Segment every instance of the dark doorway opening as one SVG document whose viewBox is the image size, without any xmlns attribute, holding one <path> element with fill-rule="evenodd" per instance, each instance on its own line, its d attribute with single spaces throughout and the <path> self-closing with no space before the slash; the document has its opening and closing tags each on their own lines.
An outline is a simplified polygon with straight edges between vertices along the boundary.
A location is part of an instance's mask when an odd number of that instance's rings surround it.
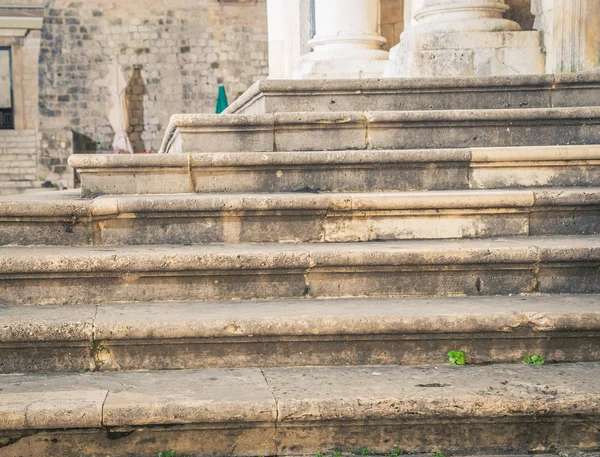
<svg viewBox="0 0 600 457">
<path fill-rule="evenodd" d="M 14 115 L 13 92 L 12 63 L 11 47 L 0 47 L 0 129 L 14 129 Z"/>
</svg>

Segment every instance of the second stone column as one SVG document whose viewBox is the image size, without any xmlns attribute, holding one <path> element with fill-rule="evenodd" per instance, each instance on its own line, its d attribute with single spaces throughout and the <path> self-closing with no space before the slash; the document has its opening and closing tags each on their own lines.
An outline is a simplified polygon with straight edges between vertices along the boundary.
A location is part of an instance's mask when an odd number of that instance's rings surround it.
<svg viewBox="0 0 600 457">
<path fill-rule="evenodd" d="M 414 14 L 415 24 L 401 35 L 400 44 L 391 49 L 390 56 L 391 63 L 385 76 L 400 77 L 488 76 L 544 73 L 544 59 L 542 51 L 539 31 L 521 31 L 520 24 L 502 17 L 509 9 L 504 0 L 423 0 L 422 5 Z"/>
</svg>

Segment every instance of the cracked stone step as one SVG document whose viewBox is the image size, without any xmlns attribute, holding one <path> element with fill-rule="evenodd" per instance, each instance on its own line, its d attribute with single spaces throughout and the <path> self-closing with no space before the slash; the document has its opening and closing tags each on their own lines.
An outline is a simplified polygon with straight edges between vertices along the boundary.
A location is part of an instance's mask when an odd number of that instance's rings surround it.
<svg viewBox="0 0 600 457">
<path fill-rule="evenodd" d="M 539 189 L 520 189 L 414 192 L 302 194 L 192 194 L 104 196 L 89 200 L 81 199 L 78 191 L 55 192 L 41 201 L 36 195 L 0 198 L 0 245 L 125 245 L 243 243 L 277 242 L 286 243 L 378 241 L 408 239 L 484 238 L 503 236 L 592 235 L 600 234 L 600 188 L 569 188 Z"/>
<path fill-rule="evenodd" d="M 437 240 L 354 243 L 255 244 L 189 246 L 49 247 L 0 247 L 0 305 L 38 305 L 133 301 L 226 300 L 304 298 L 495 295 L 542 293 L 562 293 L 589 294 L 600 293 L 600 238 L 595 236 L 571 236 L 454 240 Z"/>
<path fill-rule="evenodd" d="M 435 110 L 466 109 L 541 108 L 596 105 L 600 103 L 600 78 L 594 73 L 580 74 L 510 76 L 500 77 L 427 78 L 340 80 L 266 80 L 258 81 L 228 107 L 225 114 L 255 114 L 273 112 L 322 111 L 381 110 Z"/>
<path fill-rule="evenodd" d="M 600 145 L 568 146 L 487 147 L 460 149 L 299 151 L 251 153 L 215 152 L 180 154 L 131 155 L 72 155 L 68 161 L 81 175 L 83 195 L 87 197 L 103 194 L 154 194 L 198 192 L 242 193 L 247 192 L 346 192 L 490 189 L 494 188 L 600 186 Z"/>
<path fill-rule="evenodd" d="M 220 369 L 41 375 L 0 375 L 0 456 L 27 455 L 69 456 L 94 455 L 123 455 L 154 456 L 163 449 L 175 449 L 183 455 L 299 455 L 367 447 L 377 452 L 388 452 L 395 447 L 416 452 L 430 452 L 441 449 L 454 453 L 508 453 L 547 452 L 556 448 L 576 448 L 582 451 L 598 448 L 598 411 L 600 404 L 600 363 L 574 363 L 536 367 L 519 364 L 455 367 L 405 367 L 383 366 Z"/>
<path fill-rule="evenodd" d="M 221 115 L 201 114 L 178 114 L 171 117 L 160 151 L 168 153 L 309 151 L 338 150 L 415 149 L 559 145 L 583 145 L 600 143 L 600 107 L 576 107 L 572 108 L 548 108 L 430 111 L 359 111 L 308 113 L 288 113 Z"/>
<path fill-rule="evenodd" d="M 464 350 L 469 364 L 518 362 L 530 354 L 541 354 L 547 362 L 571 362 L 600 361 L 600 295 L 544 295 L 537 296 L 437 298 L 305 300 L 293 300 L 258 302 L 184 302 L 12 307 L 0 308 L 0 373 L 48 372 L 52 371 L 227 368 L 317 365 L 430 365 L 447 363 L 447 351 Z"/>
</svg>

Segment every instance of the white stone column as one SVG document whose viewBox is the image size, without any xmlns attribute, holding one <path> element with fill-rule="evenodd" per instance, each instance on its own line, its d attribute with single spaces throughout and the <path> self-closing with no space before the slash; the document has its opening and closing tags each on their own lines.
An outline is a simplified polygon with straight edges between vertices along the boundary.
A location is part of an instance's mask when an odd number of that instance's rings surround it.
<svg viewBox="0 0 600 457">
<path fill-rule="evenodd" d="M 486 31 L 490 32 L 499 31 L 517 31 L 521 29 L 518 23 L 504 18 L 503 14 L 511 8 L 502 0 L 423 0 L 422 8 L 416 11 L 414 18 L 417 23 L 416 28 L 428 32 L 455 32 Z"/>
<path fill-rule="evenodd" d="M 309 41 L 312 51 L 302 57 L 295 77 L 304 79 L 327 78 L 360 78 L 381 76 L 387 64 L 388 53 L 380 48 L 387 42 L 379 33 L 380 0 L 315 0 L 315 17 L 316 33 L 314 38 Z"/>
<path fill-rule="evenodd" d="M 310 25 L 310 13 L 308 5 L 311 0 L 267 0 L 269 55 L 269 79 L 287 79 L 292 78 L 301 56 L 306 52 L 308 36 Z"/>
<path fill-rule="evenodd" d="M 544 73 L 544 63 L 539 32 L 531 31 L 520 31 L 520 24 L 502 17 L 509 9 L 504 0 L 421 0 L 419 9 L 413 10 L 413 26 L 402 35 L 400 44 L 392 49 L 390 56 L 392 63 L 386 73 L 387 76 L 480 76 Z"/>
</svg>

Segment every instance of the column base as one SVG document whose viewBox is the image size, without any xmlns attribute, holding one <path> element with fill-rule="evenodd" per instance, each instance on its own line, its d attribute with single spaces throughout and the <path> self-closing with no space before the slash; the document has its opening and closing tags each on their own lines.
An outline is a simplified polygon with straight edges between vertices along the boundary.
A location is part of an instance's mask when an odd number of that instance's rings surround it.
<svg viewBox="0 0 600 457">
<path fill-rule="evenodd" d="M 413 33 L 409 31 L 401 36 L 401 43 L 390 50 L 390 64 L 385 73 L 385 77 L 438 77 L 501 76 L 545 73 L 545 60 L 542 51 L 539 31 L 469 32 L 433 33 Z"/>
<path fill-rule="evenodd" d="M 351 79 L 382 78 L 389 64 L 388 55 L 387 51 L 377 50 L 372 50 L 371 54 L 373 54 L 378 58 L 360 58 L 361 56 L 357 58 L 342 59 L 322 58 L 315 52 L 304 55 L 301 59 L 294 75 L 294 79 Z"/>
</svg>

